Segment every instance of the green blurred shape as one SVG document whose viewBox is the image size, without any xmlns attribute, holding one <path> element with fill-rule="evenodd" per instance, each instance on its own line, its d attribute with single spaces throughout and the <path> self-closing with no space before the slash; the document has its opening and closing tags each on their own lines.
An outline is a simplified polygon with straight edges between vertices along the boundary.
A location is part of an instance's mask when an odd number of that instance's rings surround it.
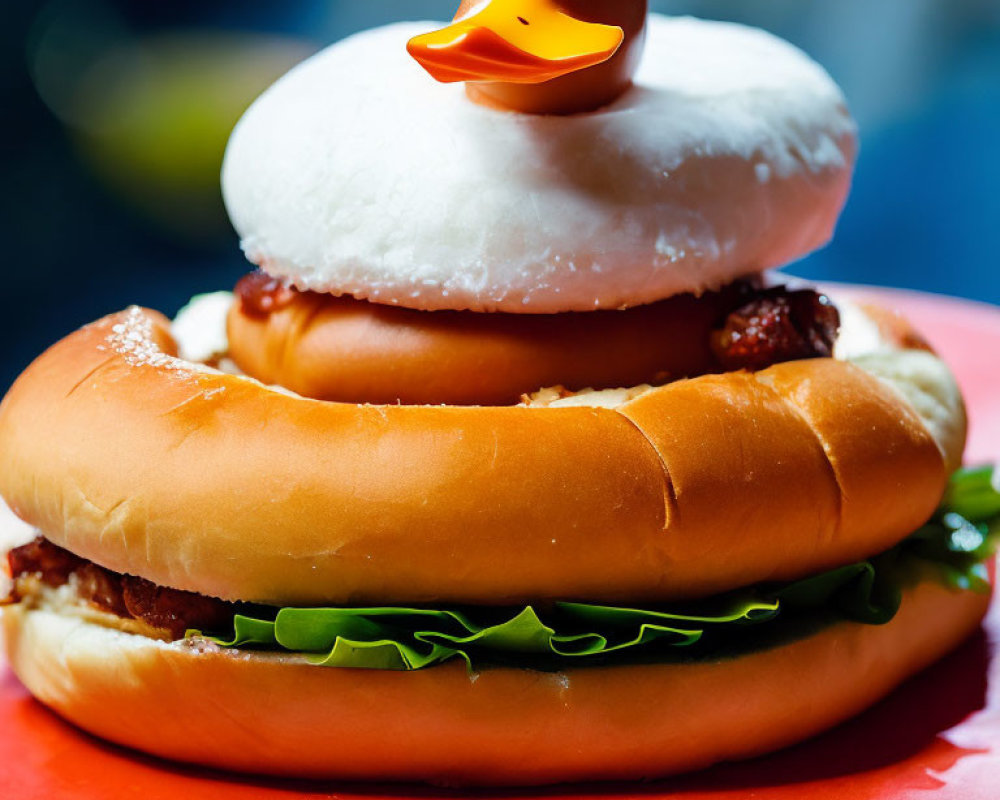
<svg viewBox="0 0 1000 800">
<path fill-rule="evenodd" d="M 308 44 L 291 39 L 249 34 L 187 32 L 135 40 L 108 53 L 80 76 L 75 92 L 71 125 L 82 157 L 110 188 L 142 215 L 177 236 L 197 241 L 230 234 L 221 196 L 219 177 L 228 136 L 243 112 L 264 89 L 313 50 Z"/>
</svg>

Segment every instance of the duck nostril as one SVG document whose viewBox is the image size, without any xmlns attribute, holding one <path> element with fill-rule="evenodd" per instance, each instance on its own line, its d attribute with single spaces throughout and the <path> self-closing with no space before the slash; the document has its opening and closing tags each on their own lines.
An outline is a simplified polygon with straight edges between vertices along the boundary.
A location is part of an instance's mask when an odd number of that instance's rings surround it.
<svg viewBox="0 0 1000 800">
<path fill-rule="evenodd" d="M 526 26 L 530 25 L 529 21 L 524 18 L 520 16 L 516 17 L 520 23 Z"/>
</svg>

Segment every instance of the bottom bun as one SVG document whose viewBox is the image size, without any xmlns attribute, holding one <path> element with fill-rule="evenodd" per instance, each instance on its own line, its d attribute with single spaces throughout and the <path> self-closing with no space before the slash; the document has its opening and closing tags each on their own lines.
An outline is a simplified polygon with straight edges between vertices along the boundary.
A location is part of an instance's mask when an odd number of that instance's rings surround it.
<svg viewBox="0 0 1000 800">
<path fill-rule="evenodd" d="M 112 630 L 55 611 L 10 607 L 2 611 L 9 658 L 15 672 L 38 699 L 78 726 L 106 739 L 166 758 L 237 771 L 324 779 L 424 781 L 452 785 L 531 785 L 579 781 L 651 778 L 763 753 L 796 742 L 852 716 L 958 645 L 978 625 L 988 606 L 989 597 L 926 582 L 907 592 L 898 616 L 882 627 L 840 622 L 806 638 L 734 659 L 698 663 L 584 667 L 553 673 L 496 667 L 469 674 L 461 662 L 408 673 L 315 667 L 291 657 L 217 649 L 191 641 L 168 644 Z"/>
</svg>

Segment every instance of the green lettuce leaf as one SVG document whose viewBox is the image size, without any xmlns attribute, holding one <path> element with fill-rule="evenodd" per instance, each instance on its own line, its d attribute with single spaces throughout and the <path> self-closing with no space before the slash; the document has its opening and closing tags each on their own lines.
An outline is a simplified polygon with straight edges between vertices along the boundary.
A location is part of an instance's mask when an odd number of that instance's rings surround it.
<svg viewBox="0 0 1000 800">
<path fill-rule="evenodd" d="M 685 647 L 696 643 L 710 626 L 759 622 L 776 615 L 779 602 L 746 597 L 728 599 L 724 610 L 703 616 L 575 603 L 554 603 L 545 622 L 532 606 L 502 615 L 495 623 L 475 619 L 475 610 L 463 612 L 405 608 L 283 608 L 272 621 L 236 616 L 233 637 L 212 639 L 225 647 L 255 646 L 307 654 L 312 663 L 325 666 L 418 669 L 460 656 L 472 666 L 472 654 L 486 652 L 543 656 L 570 659 L 600 655 L 656 642 Z"/>
<path fill-rule="evenodd" d="M 933 519 L 898 546 L 876 557 L 791 583 L 766 585 L 689 604 L 684 608 L 640 609 L 572 602 L 509 609 L 341 608 L 276 608 L 273 618 L 236 615 L 231 636 L 204 636 L 222 647 L 252 648 L 304 655 L 310 663 L 322 666 L 401 670 L 421 669 L 458 657 L 470 666 L 486 661 L 558 668 L 570 663 L 608 663 L 645 657 L 663 657 L 673 651 L 712 652 L 754 647 L 785 627 L 800 629 L 845 619 L 867 624 L 884 624 L 896 616 L 904 587 L 935 571 L 940 580 L 960 590 L 986 591 L 990 587 L 984 562 L 992 556 L 1000 526 L 1000 493 L 993 487 L 991 469 L 960 470 L 952 477 L 943 505 Z M 751 624 L 756 627 L 752 637 L 744 632 Z"/>
</svg>

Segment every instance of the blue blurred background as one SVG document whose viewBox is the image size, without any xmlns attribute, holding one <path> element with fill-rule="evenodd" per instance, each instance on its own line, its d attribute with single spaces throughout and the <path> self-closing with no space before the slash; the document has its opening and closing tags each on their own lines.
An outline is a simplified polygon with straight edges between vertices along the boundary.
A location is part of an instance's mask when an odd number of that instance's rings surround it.
<svg viewBox="0 0 1000 800">
<path fill-rule="evenodd" d="M 0 130 L 3 188 L 0 198 L 4 306 L 0 321 L 0 393 L 41 348 L 83 323 L 134 302 L 174 312 L 194 293 L 230 287 L 246 268 L 221 204 L 217 177 L 228 132 L 254 96 L 291 65 L 350 32 L 395 20 L 450 17 L 458 0 L 173 0 L 169 3 L 140 0 L 20 0 L 6 4 L 0 40 L 0 86 L 5 112 Z M 807 277 L 918 288 L 1000 303 L 1000 0 L 652 0 L 656 10 L 747 22 L 767 28 L 799 45 L 826 66 L 843 87 L 861 125 L 863 146 L 854 192 L 834 245 L 793 268 Z"/>
</svg>

